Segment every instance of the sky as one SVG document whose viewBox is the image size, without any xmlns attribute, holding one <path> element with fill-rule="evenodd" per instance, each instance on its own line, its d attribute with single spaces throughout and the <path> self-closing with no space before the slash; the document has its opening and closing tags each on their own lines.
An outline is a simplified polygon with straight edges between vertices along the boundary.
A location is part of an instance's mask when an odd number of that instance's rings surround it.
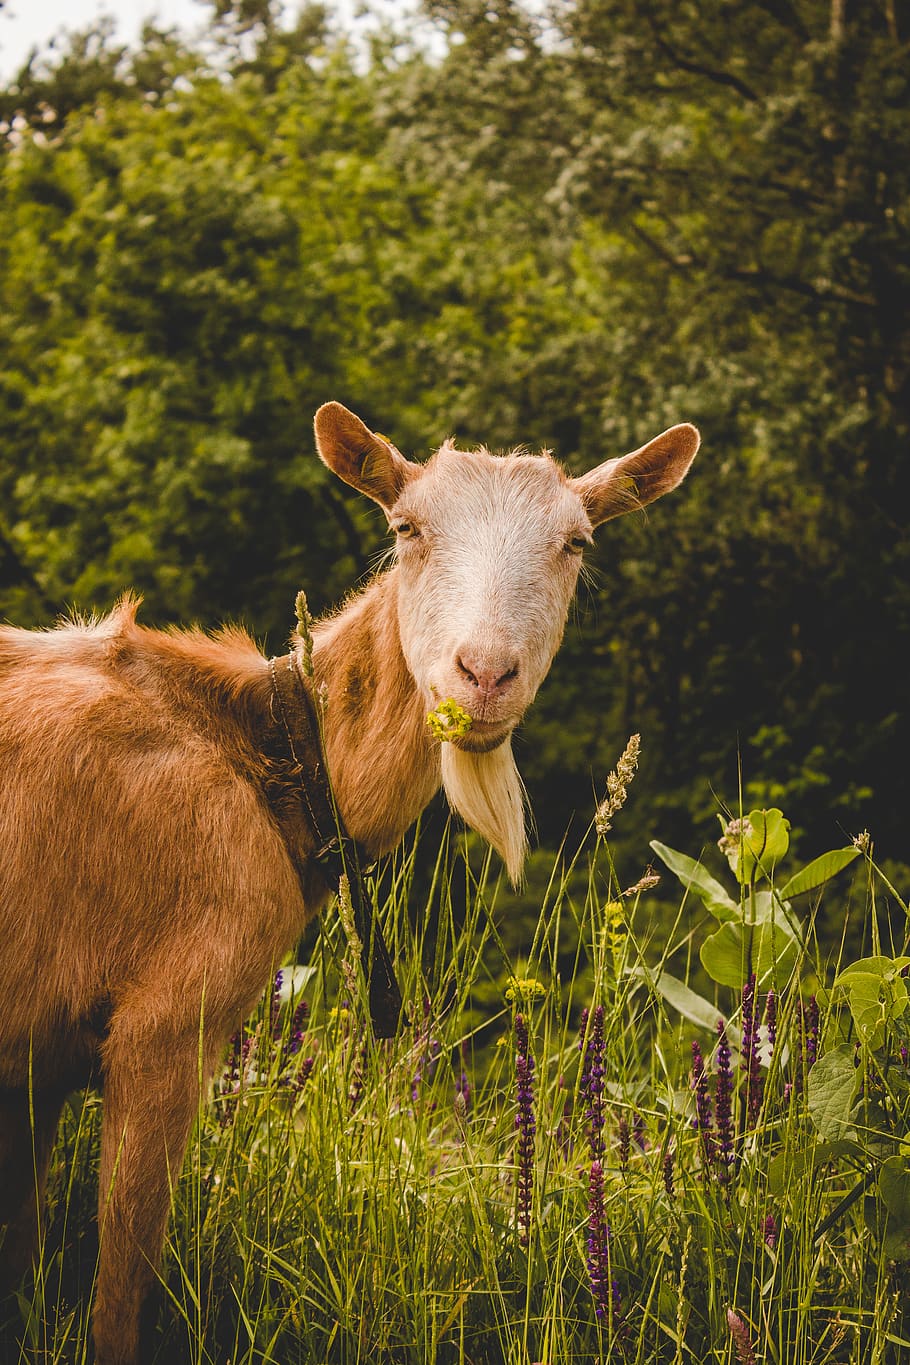
<svg viewBox="0 0 910 1365">
<path fill-rule="evenodd" d="M 34 47 L 45 50 L 52 38 L 63 30 L 76 31 L 87 27 L 103 14 L 115 19 L 117 38 L 131 45 L 136 40 L 145 21 L 153 19 L 162 27 L 177 27 L 189 35 L 202 28 L 211 19 L 211 8 L 202 0 L 5 0 L 0 13 L 0 83 L 15 75 Z M 355 27 L 359 8 L 358 0 L 328 0 L 329 11 L 344 22 Z M 387 16 L 401 16 L 411 9 L 411 0 L 372 0 L 371 9 Z M 292 14 L 297 6 L 290 0 L 285 9 Z"/>
<path fill-rule="evenodd" d="M 64 29 L 75 31 L 86 27 L 104 13 L 116 20 L 118 37 L 128 42 L 135 41 L 146 19 L 155 18 L 161 26 L 178 27 L 190 33 L 201 25 L 210 11 L 197 0 L 8 0 L 0 12 L 0 78 L 7 79 L 16 73 L 33 47 L 45 48 L 52 37 Z"/>
</svg>

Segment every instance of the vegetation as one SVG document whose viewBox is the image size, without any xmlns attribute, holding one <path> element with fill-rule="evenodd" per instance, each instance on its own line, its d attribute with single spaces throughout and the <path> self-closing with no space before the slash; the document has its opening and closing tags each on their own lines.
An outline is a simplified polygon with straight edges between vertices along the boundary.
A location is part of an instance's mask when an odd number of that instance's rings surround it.
<svg viewBox="0 0 910 1365">
<path fill-rule="evenodd" d="M 151 1347 L 160 1362 L 505 1362 L 562 1361 L 899 1363 L 910 1341 L 910 1107 L 908 937 L 882 938 L 887 903 L 906 919 L 906 907 L 874 864 L 868 837 L 794 868 L 782 813 L 757 810 L 723 828 L 727 875 L 656 842 L 655 851 L 685 889 L 669 933 L 655 937 L 649 907 L 655 876 L 624 889 L 603 837 L 556 862 L 528 952 L 510 953 L 497 927 L 500 890 L 489 869 L 443 847 L 428 902 L 415 916 L 414 845 L 393 860 L 379 908 L 397 949 L 412 1025 L 391 1043 L 371 1043 L 356 944 L 346 941 L 342 916 L 330 916 L 310 963 L 283 967 L 257 1015 L 236 1038 L 213 1096 L 208 1095 L 178 1184 Z M 87 1359 L 87 1300 L 94 1264 L 98 1100 L 90 1095 L 72 1102 L 50 1177 L 52 1223 L 33 1295 L 25 1288 L 14 1323 L 37 1358 L 68 1363 Z M 814 931 L 820 897 L 831 878 L 853 879 L 848 901 L 865 943 L 859 960 L 822 952 Z M 570 871 L 583 859 L 588 864 L 576 895 Z"/>
<path fill-rule="evenodd" d="M 910 634 L 907 585 L 910 263 L 908 258 L 910 35 L 890 0 L 749 4 L 563 0 L 546 12 L 508 0 L 427 0 L 435 39 L 424 47 L 388 27 L 358 46 L 313 5 L 290 20 L 269 0 L 217 0 L 206 54 L 150 27 L 136 51 L 122 51 L 102 27 L 52 62 L 38 56 L 0 97 L 6 137 L 0 160 L 0 345 L 0 612 L 21 623 L 46 622 L 67 605 L 105 608 L 126 585 L 143 591 L 149 621 L 242 619 L 278 649 L 301 584 L 318 610 L 337 600 L 382 546 L 381 518 L 335 488 L 314 457 L 310 418 L 327 396 L 341 398 L 406 450 L 423 455 L 453 431 L 466 443 L 550 445 L 576 469 L 633 447 L 677 419 L 701 425 L 705 449 L 683 493 L 640 518 L 607 529 L 592 560 L 594 586 L 527 728 L 523 759 L 544 845 L 555 846 L 632 729 L 647 737 L 639 788 L 623 834 L 639 848 L 658 825 L 669 839 L 709 824 L 716 794 L 737 805 L 741 762 L 748 804 L 792 805 L 811 841 L 830 842 L 844 818 L 873 826 L 883 846 L 896 847 L 906 804 L 907 723 L 899 668 Z"/>
<path fill-rule="evenodd" d="M 215 0 L 205 52 L 151 26 L 129 52 L 102 25 L 53 60 L 36 56 L 0 96 L 0 614 L 22 625 L 48 622 L 65 606 L 104 608 L 128 585 L 144 593 L 149 622 L 242 618 L 274 650 L 286 639 L 298 588 L 321 610 L 368 570 L 383 542 L 379 516 L 333 484 L 313 454 L 312 412 L 334 396 L 418 456 L 455 431 L 461 442 L 552 447 L 576 471 L 634 447 L 678 419 L 699 424 L 705 447 L 684 489 L 646 515 L 608 527 L 591 559 L 591 587 L 525 729 L 520 754 L 542 837 L 521 897 L 506 892 L 473 840 L 453 852 L 439 812 L 377 879 L 376 902 L 398 954 L 414 1027 L 391 1046 L 371 1047 L 340 919 L 332 915 L 246 1029 L 204 1109 L 176 1193 L 154 1341 L 160 1362 L 654 1362 L 897 1363 L 910 1347 L 910 1094 L 905 867 L 875 862 L 861 826 L 901 857 L 907 793 L 908 522 L 910 518 L 910 29 L 892 0 L 682 1 L 424 0 L 428 46 L 387 25 L 357 44 L 313 4 L 289 20 L 273 0 Z M 52 1173 L 52 1220 L 38 1273 L 1 1330 L 52 1362 L 86 1360 L 99 1099 L 89 1093 L 69 1109 Z M 631 731 L 644 735 L 640 774 L 610 844 L 586 828 L 590 799 Z M 707 841 L 720 803 L 728 865 L 674 852 Z M 651 854 L 683 882 L 681 903 L 643 867 Z"/>
</svg>

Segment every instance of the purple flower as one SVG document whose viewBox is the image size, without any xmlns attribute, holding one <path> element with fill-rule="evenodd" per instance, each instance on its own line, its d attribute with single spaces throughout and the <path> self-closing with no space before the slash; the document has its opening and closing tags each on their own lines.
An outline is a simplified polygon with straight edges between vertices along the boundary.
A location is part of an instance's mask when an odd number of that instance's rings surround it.
<svg viewBox="0 0 910 1365">
<path fill-rule="evenodd" d="M 581 1089 L 585 1104 L 586 1131 L 592 1160 L 601 1160 L 605 1150 L 604 1126 L 605 1122 L 604 1093 L 604 1053 L 605 1049 L 604 1028 L 604 1007 L 598 1004 L 589 1012 L 583 1011 L 583 1030 L 580 1043 L 584 1053 L 582 1066 Z"/>
<path fill-rule="evenodd" d="M 742 1046 L 741 1065 L 745 1078 L 747 1120 L 750 1126 L 755 1124 L 760 1114 L 762 1103 L 763 1078 L 759 1054 L 758 1019 L 760 1015 L 759 1000 L 754 973 L 751 973 L 742 991 Z"/>
<path fill-rule="evenodd" d="M 235 1114 L 237 1103 L 237 1096 L 241 1086 L 243 1051 L 242 1030 L 233 1033 L 230 1039 L 230 1054 L 219 1083 L 219 1092 L 224 1098 L 219 1119 L 219 1123 L 222 1128 L 229 1126 Z"/>
<path fill-rule="evenodd" d="M 623 1114 L 618 1121 L 618 1126 L 619 1163 L 622 1171 L 627 1171 L 630 1152 L 630 1130 L 627 1118 Z"/>
<path fill-rule="evenodd" d="M 769 1213 L 765 1218 L 763 1224 L 763 1240 L 768 1247 L 773 1250 L 777 1244 L 778 1232 L 776 1221 L 773 1215 Z"/>
<path fill-rule="evenodd" d="M 772 1051 L 776 1041 L 777 1015 L 777 997 L 772 987 L 768 993 L 765 1006 L 765 1017 L 767 1032 L 767 1039 L 769 1047 Z"/>
<path fill-rule="evenodd" d="M 727 1182 L 734 1159 L 733 1095 L 734 1085 L 730 1048 L 724 1020 L 720 1019 L 717 1024 L 718 1044 L 716 1055 L 715 1112 L 718 1143 L 719 1170 L 721 1181 Z"/>
<path fill-rule="evenodd" d="M 818 1052 L 820 1017 L 818 1002 L 814 994 L 809 997 L 806 1012 L 806 1071 L 808 1075 L 817 1060 Z"/>
<path fill-rule="evenodd" d="M 797 1017 L 799 1036 L 799 1047 L 797 1051 L 794 1087 L 800 1094 L 805 1088 L 809 1073 L 817 1060 L 819 1036 L 819 1010 L 816 996 L 812 995 L 806 1003 L 800 1002 Z"/>
<path fill-rule="evenodd" d="M 596 1314 L 599 1320 L 612 1318 L 614 1325 L 618 1319 L 619 1299 L 618 1287 L 610 1274 L 610 1230 L 605 1218 L 604 1203 L 603 1170 L 600 1161 L 594 1160 L 591 1165 L 589 1177 L 587 1259 L 589 1279 Z"/>
<path fill-rule="evenodd" d="M 517 1108 L 515 1124 L 518 1131 L 517 1146 L 517 1221 L 521 1245 L 527 1246 L 530 1233 L 534 1170 L 535 1136 L 534 1097 L 533 1093 L 534 1061 L 531 1053 L 527 1026 L 522 1014 L 517 1014 L 515 1020 L 516 1048 Z"/>
<path fill-rule="evenodd" d="M 668 1150 L 663 1158 L 662 1169 L 663 1182 L 666 1193 L 671 1200 L 675 1200 L 674 1159 L 672 1151 Z"/>
<path fill-rule="evenodd" d="M 280 968 L 275 975 L 270 1000 L 270 1030 L 272 1038 L 276 1040 L 280 1038 L 282 1033 L 281 1016 L 281 993 L 283 982 L 283 972 Z"/>
<path fill-rule="evenodd" d="M 462 1063 L 462 1068 L 456 1080 L 454 1102 L 455 1114 L 460 1121 L 464 1121 L 470 1113 L 472 1091 L 468 1076 Z"/>
<path fill-rule="evenodd" d="M 315 1056 L 310 1056 L 302 1060 L 298 1069 L 294 1085 L 295 1090 L 299 1093 L 303 1088 L 313 1071 L 316 1059 Z"/>
<path fill-rule="evenodd" d="M 732 1307 L 727 1309 L 726 1315 L 728 1327 L 732 1337 L 739 1365 L 756 1365 L 756 1357 L 751 1342 L 748 1326 L 741 1316 Z"/>
<path fill-rule="evenodd" d="M 284 1050 L 284 1059 L 288 1061 L 299 1053 L 302 1047 L 304 1030 L 309 1016 L 309 1006 L 305 1000 L 301 1000 L 295 1009 L 292 1018 L 288 1038 Z"/>
<path fill-rule="evenodd" d="M 700 1133 L 705 1169 L 703 1173 L 707 1179 L 707 1168 L 714 1163 L 716 1151 L 713 1133 L 713 1113 L 707 1073 L 705 1071 L 703 1058 L 699 1044 L 696 1039 L 692 1044 L 692 1088 L 695 1093 L 695 1116 L 692 1122 L 694 1129 Z"/>
</svg>

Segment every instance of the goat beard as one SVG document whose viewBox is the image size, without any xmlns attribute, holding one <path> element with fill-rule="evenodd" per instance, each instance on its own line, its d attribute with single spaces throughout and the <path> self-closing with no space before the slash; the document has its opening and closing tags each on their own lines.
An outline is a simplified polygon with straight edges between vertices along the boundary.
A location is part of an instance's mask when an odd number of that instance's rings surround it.
<svg viewBox="0 0 910 1365">
<path fill-rule="evenodd" d="M 448 743 L 441 746 L 441 773 L 443 786 L 450 805 L 471 827 L 491 844 L 503 858 L 509 878 L 514 886 L 519 884 L 527 851 L 526 820 L 527 796 L 513 757 L 510 739 L 486 752 L 472 752 Z"/>
</svg>

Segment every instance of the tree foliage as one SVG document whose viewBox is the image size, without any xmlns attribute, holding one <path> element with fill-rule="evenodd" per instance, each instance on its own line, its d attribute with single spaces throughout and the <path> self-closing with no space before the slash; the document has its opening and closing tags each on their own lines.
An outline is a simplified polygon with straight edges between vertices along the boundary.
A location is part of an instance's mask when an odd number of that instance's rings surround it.
<svg viewBox="0 0 910 1365">
<path fill-rule="evenodd" d="M 630 829 L 676 837 L 720 796 L 737 805 L 740 760 L 750 805 L 785 803 L 806 826 L 830 823 L 832 809 L 893 841 L 906 800 L 907 723 L 899 665 L 910 636 L 907 439 L 910 428 L 910 50 L 892 0 L 671 3 L 667 0 L 563 0 L 546 13 L 510 0 L 427 0 L 439 41 L 428 55 L 391 28 L 375 32 L 368 51 L 329 29 L 325 10 L 312 6 L 287 25 L 272 3 L 214 5 L 215 47 L 208 59 L 150 28 L 136 52 L 122 52 L 104 30 L 77 40 L 57 65 L 33 61 L 0 100 L 9 132 L 1 166 L 0 611 L 22 622 L 46 620 L 65 603 L 103 607 L 127 584 L 142 590 L 154 620 L 241 616 L 278 646 L 301 582 L 320 607 L 339 597 L 382 543 L 380 519 L 330 483 L 313 455 L 309 421 L 318 403 L 337 396 L 419 455 L 453 432 L 463 441 L 551 446 L 576 469 L 632 448 L 677 419 L 700 424 L 705 448 L 683 490 L 644 515 L 608 526 L 594 559 L 595 581 L 527 728 L 523 756 L 544 838 L 554 841 L 635 730 L 644 734 L 642 772 L 629 808 Z"/>
</svg>

